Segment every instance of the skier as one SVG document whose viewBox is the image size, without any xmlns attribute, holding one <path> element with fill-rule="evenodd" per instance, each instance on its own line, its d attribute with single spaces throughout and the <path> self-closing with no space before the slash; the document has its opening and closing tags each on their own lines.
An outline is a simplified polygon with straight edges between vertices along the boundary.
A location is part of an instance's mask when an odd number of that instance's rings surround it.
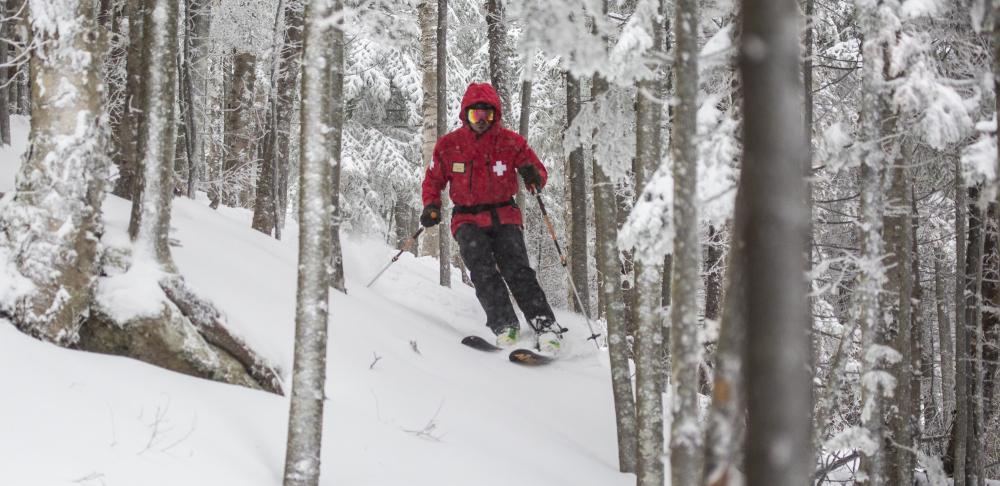
<svg viewBox="0 0 1000 486">
<path fill-rule="evenodd" d="M 495 335 L 498 347 L 510 347 L 517 341 L 520 327 L 508 294 L 508 286 L 529 324 L 536 332 L 539 351 L 549 354 L 558 353 L 563 329 L 556 322 L 552 310 L 529 262 L 522 231 L 522 215 L 514 199 L 518 186 L 515 171 L 520 174 L 529 191 L 541 191 L 547 180 L 546 169 L 522 136 L 503 127 L 500 100 L 494 88 L 487 83 L 469 85 L 462 100 L 460 116 L 463 126 L 447 134 L 437 141 L 422 186 L 422 199 L 425 206 L 419 222 L 426 228 L 440 223 L 441 191 L 450 183 L 450 197 L 454 203 L 451 230 L 459 245 L 461 255 L 470 272 L 477 296 L 487 316 L 487 325 Z"/>
</svg>

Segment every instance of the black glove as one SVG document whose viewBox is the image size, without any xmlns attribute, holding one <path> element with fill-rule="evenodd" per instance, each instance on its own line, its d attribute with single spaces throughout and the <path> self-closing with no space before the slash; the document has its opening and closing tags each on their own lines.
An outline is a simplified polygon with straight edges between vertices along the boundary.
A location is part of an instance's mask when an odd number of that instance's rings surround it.
<svg viewBox="0 0 1000 486">
<path fill-rule="evenodd" d="M 428 228 L 437 225 L 440 221 L 440 209 L 437 205 L 431 204 L 425 207 L 420 217 L 420 222 L 422 226 Z"/>
<path fill-rule="evenodd" d="M 537 168 L 529 163 L 522 166 L 517 169 L 529 191 L 533 193 L 542 189 L 543 182 L 542 177 Z"/>
</svg>

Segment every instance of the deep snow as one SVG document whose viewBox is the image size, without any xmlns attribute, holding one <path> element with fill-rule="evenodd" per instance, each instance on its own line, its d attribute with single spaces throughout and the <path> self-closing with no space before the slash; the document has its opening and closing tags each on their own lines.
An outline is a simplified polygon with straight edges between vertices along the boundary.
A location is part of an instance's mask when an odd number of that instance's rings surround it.
<svg viewBox="0 0 1000 486">
<path fill-rule="evenodd" d="M 634 476 L 618 473 L 613 406 L 606 355 L 586 341 L 586 325 L 576 316 L 556 311 L 563 325 L 570 328 L 565 359 L 545 368 L 522 368 L 508 362 L 505 354 L 487 354 L 460 346 L 460 337 L 476 332 L 488 338 L 484 316 L 471 289 L 457 282 L 452 290 L 437 286 L 437 260 L 404 255 L 370 290 L 363 286 L 395 253 L 382 241 L 344 239 L 348 294 L 332 293 L 322 485 L 526 485 L 609 486 L 634 484 Z M 3 320 L 0 329 L 0 451 L 0 484 L 7 486 L 64 485 L 275 485 L 281 482 L 288 403 L 287 398 L 185 376 L 128 359 L 63 349 L 31 339 Z M 294 226 L 285 230 L 292 237 L 280 242 L 250 229 L 248 211 L 221 208 L 213 212 L 205 202 L 175 197 L 172 222 L 175 260 L 190 285 L 224 311 L 232 329 L 278 366 L 287 381 L 292 360 L 297 249 Z M 104 204 L 105 242 L 125 243 L 129 203 L 110 195 Z M 17 152 L 24 150 L 27 121 L 16 119 L 13 149 L 0 149 L 0 192 L 12 191 Z"/>
</svg>

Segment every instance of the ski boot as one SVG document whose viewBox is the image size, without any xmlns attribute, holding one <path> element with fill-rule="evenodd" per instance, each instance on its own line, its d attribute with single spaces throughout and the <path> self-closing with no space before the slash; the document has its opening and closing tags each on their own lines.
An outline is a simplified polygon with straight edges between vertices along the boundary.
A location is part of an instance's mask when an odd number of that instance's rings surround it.
<svg viewBox="0 0 1000 486">
<path fill-rule="evenodd" d="M 508 348 L 514 346 L 518 340 L 519 336 L 519 328 L 512 326 L 506 327 L 497 332 L 496 339 L 496 346 L 502 348 Z"/>
</svg>

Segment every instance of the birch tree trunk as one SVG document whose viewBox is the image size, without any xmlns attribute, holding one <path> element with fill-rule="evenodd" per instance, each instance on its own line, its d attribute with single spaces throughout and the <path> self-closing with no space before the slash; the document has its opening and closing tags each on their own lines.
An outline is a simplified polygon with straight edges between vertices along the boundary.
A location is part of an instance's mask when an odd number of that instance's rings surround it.
<svg viewBox="0 0 1000 486">
<path fill-rule="evenodd" d="M 17 177 L 14 198 L 0 206 L 0 260 L 12 262 L 12 270 L 0 273 L 0 279 L 18 286 L 23 290 L 0 302 L 0 308 L 21 330 L 41 339 L 63 345 L 75 343 L 80 324 L 88 310 L 93 282 L 98 273 L 100 221 L 99 217 L 110 174 L 108 154 L 108 123 L 102 104 L 101 60 L 106 50 L 97 36 L 93 0 L 30 1 L 26 9 L 29 19 L 38 19 L 30 24 L 33 46 L 29 58 L 32 101 L 31 148 L 23 158 Z M 83 57 L 91 62 L 78 62 Z"/>
<path fill-rule="evenodd" d="M 283 486 L 317 486 L 319 482 L 325 387 L 328 311 L 330 275 L 326 268 L 330 258 L 331 212 L 331 129 L 331 61 L 326 56 L 334 49 L 333 28 L 327 20 L 333 13 L 333 0 L 307 0 L 304 16 L 304 27 L 300 149 L 299 266 L 296 311 L 296 330 L 293 381 Z"/>
<path fill-rule="evenodd" d="M 174 107 L 176 98 L 178 0 L 145 0 L 143 58 L 148 60 L 143 77 L 146 86 L 144 91 L 145 122 L 142 126 L 140 146 L 145 147 L 141 164 L 143 187 L 134 202 L 141 208 L 133 244 L 136 259 L 154 259 L 165 272 L 176 273 L 169 246 L 170 212 L 173 194 L 173 167 L 176 143 L 176 128 Z"/>
<path fill-rule="evenodd" d="M 437 14 L 436 49 L 436 61 L 437 139 L 447 134 L 447 32 L 448 0 L 437 0 L 438 4 Z M 447 194 L 442 194 L 442 206 L 440 210 L 440 216 L 442 223 L 438 225 L 439 241 L 439 282 L 441 286 L 451 287 L 451 257 L 450 242 L 451 238 L 449 225 L 450 219 L 449 201 Z"/>
<path fill-rule="evenodd" d="M 699 424 L 699 406 L 698 402 L 699 370 L 702 360 L 702 345 L 699 338 L 698 287 L 700 264 L 699 225 L 697 201 L 698 155 L 696 142 L 698 99 L 698 33 L 699 9 L 697 0 L 678 0 L 675 5 L 675 47 L 674 51 L 675 95 L 678 101 L 674 108 L 670 151 L 673 164 L 674 195 L 673 202 L 673 224 L 674 230 L 670 317 L 671 406 L 672 412 L 670 453 L 672 485 L 681 486 L 694 485 L 702 478 L 701 449 L 702 431 Z M 761 123 L 772 122 L 765 119 Z"/>
<path fill-rule="evenodd" d="M 806 484 L 810 477 L 812 458 L 810 450 L 811 382 L 807 371 L 810 353 L 806 289 L 803 284 L 809 215 L 805 210 L 806 195 L 802 164 L 807 155 L 800 101 L 786 94 L 801 91 L 798 6 L 795 0 L 744 0 L 742 12 L 744 20 L 741 55 L 741 70 L 744 93 L 744 156 L 739 190 L 745 202 L 737 204 L 737 218 L 746 217 L 742 235 L 746 247 L 747 349 L 746 369 L 748 397 L 747 484 L 777 486 Z"/>
<path fill-rule="evenodd" d="M 433 155 L 433 150 L 437 140 L 437 97 L 436 38 L 435 27 L 437 18 L 436 14 L 437 0 L 424 0 L 418 6 L 418 16 L 421 32 L 420 40 L 421 44 L 421 59 L 420 64 L 422 75 L 422 120 L 421 145 L 422 161 L 425 168 L 430 165 Z M 437 257 L 439 253 L 439 230 L 425 231 L 425 235 L 422 245 L 422 254 Z"/>
</svg>

